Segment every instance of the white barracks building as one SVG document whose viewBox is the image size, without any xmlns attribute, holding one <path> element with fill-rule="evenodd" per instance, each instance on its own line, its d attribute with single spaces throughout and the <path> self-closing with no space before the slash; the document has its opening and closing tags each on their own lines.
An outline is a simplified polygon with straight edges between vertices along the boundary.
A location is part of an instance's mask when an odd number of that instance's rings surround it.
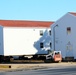
<svg viewBox="0 0 76 75">
<path fill-rule="evenodd" d="M 54 23 L 52 22 L 36 21 L 28 21 L 12 20 L 0 20 L 0 55 L 7 56 L 23 55 L 33 55 L 37 54 L 37 55 L 42 54 L 46 54 L 49 52 L 47 51 L 51 49 L 51 39 L 50 41 L 51 37 L 51 32 L 50 25 Z"/>
<path fill-rule="evenodd" d="M 52 50 L 56 50 L 59 51 L 57 50 L 61 51 L 62 55 L 62 56 L 64 59 L 68 57 L 72 59 L 76 59 L 76 13 L 70 12 L 66 14 L 54 23 L 52 24 L 51 28 L 51 32 L 52 46 Z"/>
</svg>

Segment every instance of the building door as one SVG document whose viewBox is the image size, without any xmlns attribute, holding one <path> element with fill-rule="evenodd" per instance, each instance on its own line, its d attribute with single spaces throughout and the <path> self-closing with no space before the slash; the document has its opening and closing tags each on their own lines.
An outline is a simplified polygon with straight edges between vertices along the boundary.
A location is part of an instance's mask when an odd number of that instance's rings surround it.
<svg viewBox="0 0 76 75">
<path fill-rule="evenodd" d="M 68 41 L 66 52 L 66 57 L 74 57 L 73 52 L 73 47 L 71 43 L 69 42 Z"/>
</svg>

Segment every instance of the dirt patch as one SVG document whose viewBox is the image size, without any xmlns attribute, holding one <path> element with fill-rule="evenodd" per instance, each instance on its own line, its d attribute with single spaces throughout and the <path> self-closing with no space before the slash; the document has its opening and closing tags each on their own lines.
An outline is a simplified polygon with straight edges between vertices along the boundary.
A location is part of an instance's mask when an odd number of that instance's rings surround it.
<svg viewBox="0 0 76 75">
<path fill-rule="evenodd" d="M 51 68 L 61 67 L 72 66 L 76 66 L 76 63 L 74 62 L 68 62 L 66 63 L 40 63 L 34 64 L 36 63 L 30 64 L 32 63 L 26 64 L 0 64 L 0 72 L 13 71 L 18 71 L 25 70 L 38 69 Z"/>
</svg>

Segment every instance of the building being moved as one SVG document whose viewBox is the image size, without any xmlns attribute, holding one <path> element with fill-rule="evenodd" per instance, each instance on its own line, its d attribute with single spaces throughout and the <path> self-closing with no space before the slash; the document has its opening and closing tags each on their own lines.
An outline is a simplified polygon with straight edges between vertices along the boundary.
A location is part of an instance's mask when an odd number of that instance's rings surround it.
<svg viewBox="0 0 76 75">
<path fill-rule="evenodd" d="M 50 25 L 54 23 L 53 22 L 49 22 L 48 20 L 48 22 L 40 21 L 28 21 L 12 20 L 0 20 L 0 55 L 5 56 L 12 56 L 19 55 L 19 56 L 26 55 L 36 55 L 34 54 L 39 55 L 44 55 L 48 53 L 48 50 L 52 49 L 51 48 L 51 42 L 50 37 L 51 37 L 50 33 L 51 33 Z"/>
</svg>

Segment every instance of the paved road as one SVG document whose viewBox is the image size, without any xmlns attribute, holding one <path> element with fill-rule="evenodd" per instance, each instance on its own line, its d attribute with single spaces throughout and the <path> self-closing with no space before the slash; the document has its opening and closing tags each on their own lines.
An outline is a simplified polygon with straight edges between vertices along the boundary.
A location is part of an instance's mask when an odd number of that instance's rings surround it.
<svg viewBox="0 0 76 75">
<path fill-rule="evenodd" d="M 0 73 L 0 75 L 76 75 L 76 66 L 71 66 L 73 67 L 66 67 L 52 68 L 41 69 L 31 70 L 27 70 L 19 71 L 15 72 L 17 71 L 13 72 L 10 72 Z"/>
</svg>

